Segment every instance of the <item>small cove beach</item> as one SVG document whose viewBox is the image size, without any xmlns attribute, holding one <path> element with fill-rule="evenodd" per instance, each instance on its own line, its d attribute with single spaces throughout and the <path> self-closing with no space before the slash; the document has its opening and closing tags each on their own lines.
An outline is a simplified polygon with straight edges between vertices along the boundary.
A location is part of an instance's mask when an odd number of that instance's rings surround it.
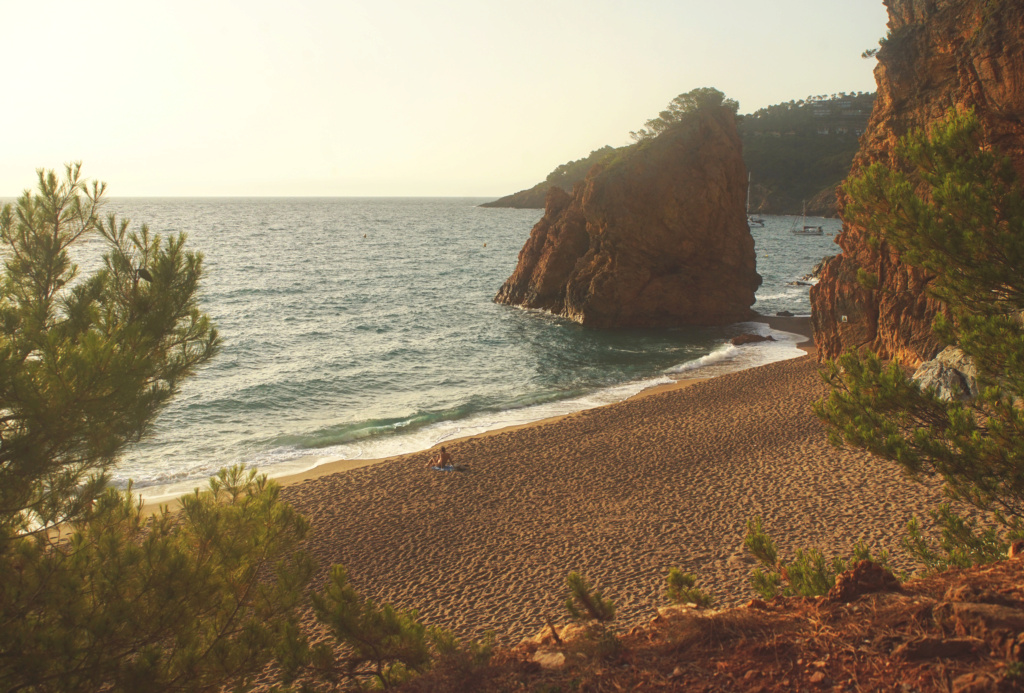
<svg viewBox="0 0 1024 693">
<path fill-rule="evenodd" d="M 939 487 L 906 480 L 895 466 L 859 451 L 832 449 L 809 405 L 826 392 L 814 355 L 808 354 L 522 427 L 446 443 L 455 460 L 470 467 L 465 473 L 441 473 L 425 469 L 430 449 L 338 473 L 319 467 L 320 475 L 286 485 L 281 494 L 314 525 L 308 548 L 319 561 L 318 585 L 334 562 L 344 564 L 357 590 L 377 600 L 417 609 L 427 622 L 454 629 L 462 637 L 493 631 L 500 642 L 511 643 L 540 629 L 546 617 L 562 620 L 565 574 L 576 569 L 605 590 L 618 606 L 617 624 L 622 627 L 649 619 L 656 607 L 664 604 L 664 575 L 671 566 L 691 572 L 727 606 L 751 599 L 748 577 L 753 564 L 741 545 L 747 519 L 760 516 L 786 556 L 797 548 L 820 547 L 828 553 L 846 553 L 858 539 L 893 552 L 899 568 L 899 541 L 908 518 L 922 516 L 942 498 Z"/>
</svg>

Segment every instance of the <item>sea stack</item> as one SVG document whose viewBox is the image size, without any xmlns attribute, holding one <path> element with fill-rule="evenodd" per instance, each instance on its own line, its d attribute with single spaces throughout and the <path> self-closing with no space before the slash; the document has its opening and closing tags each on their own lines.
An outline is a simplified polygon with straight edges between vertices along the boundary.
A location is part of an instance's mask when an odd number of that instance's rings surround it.
<svg viewBox="0 0 1024 693">
<path fill-rule="evenodd" d="M 595 166 L 570 194 L 556 187 L 548 191 L 544 213 L 520 253 L 516 269 L 494 298 L 499 303 L 543 310 L 595 327 L 669 327 L 687 325 L 720 325 L 749 319 L 761 277 L 756 273 L 754 245 L 745 217 L 746 173 L 734 112 L 725 106 L 709 106 L 688 114 L 658 137 L 646 140 Z"/>
<path fill-rule="evenodd" d="M 896 141 L 911 130 L 922 128 L 944 116 L 948 108 L 974 108 L 983 126 L 984 138 L 1010 156 L 1017 170 L 1024 176 L 1024 6 L 1020 2 L 977 0 L 886 0 L 889 16 L 889 32 L 878 53 L 875 74 L 878 94 L 869 124 L 852 167 L 851 176 L 873 162 L 893 163 Z M 835 358 L 850 347 L 868 347 L 886 358 L 894 358 L 912 367 L 930 359 L 942 348 L 930 329 L 939 304 L 926 296 L 930 276 L 906 266 L 883 241 L 877 249 L 869 246 L 865 230 L 847 221 L 845 211 L 849 201 L 841 191 L 837 202 L 845 225 L 837 240 L 843 251 L 826 264 L 817 286 L 811 289 L 812 317 L 819 358 Z M 879 277 L 879 285 L 872 291 L 861 286 L 857 278 L 859 268 Z"/>
</svg>

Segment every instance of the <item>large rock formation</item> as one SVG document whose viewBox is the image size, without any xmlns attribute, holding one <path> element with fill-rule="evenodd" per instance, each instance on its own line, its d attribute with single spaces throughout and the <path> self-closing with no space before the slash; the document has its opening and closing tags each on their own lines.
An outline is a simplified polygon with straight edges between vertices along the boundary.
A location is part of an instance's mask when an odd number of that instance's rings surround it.
<svg viewBox="0 0 1024 693">
<path fill-rule="evenodd" d="M 984 126 L 987 140 L 1011 156 L 1018 170 L 1024 175 L 1024 5 L 1018 0 L 884 0 L 889 12 L 889 33 L 880 50 L 875 75 L 879 93 L 851 175 L 875 161 L 891 162 L 898 137 L 941 118 L 950 107 L 974 107 Z M 820 357 L 833 358 L 852 346 L 868 346 L 883 355 L 915 366 L 931 358 L 941 349 L 929 326 L 940 305 L 925 296 L 930 277 L 906 266 L 883 242 L 876 251 L 867 244 L 865 230 L 845 220 L 846 197 L 840 192 L 839 206 L 845 227 L 837 239 L 844 253 L 828 262 L 818 285 L 811 290 L 813 324 Z M 880 277 L 877 290 L 863 289 L 856 280 L 860 267 Z"/>
<path fill-rule="evenodd" d="M 744 214 L 746 175 L 734 114 L 727 109 L 715 107 L 692 113 L 669 131 L 595 167 L 571 194 L 554 187 L 548 192 L 545 213 L 521 251 L 517 267 L 495 298 L 496 302 L 550 311 L 586 325 L 601 327 L 654 327 L 725 324 L 751 318 L 754 294 L 761 280 L 755 269 L 754 245 Z"/>
</svg>

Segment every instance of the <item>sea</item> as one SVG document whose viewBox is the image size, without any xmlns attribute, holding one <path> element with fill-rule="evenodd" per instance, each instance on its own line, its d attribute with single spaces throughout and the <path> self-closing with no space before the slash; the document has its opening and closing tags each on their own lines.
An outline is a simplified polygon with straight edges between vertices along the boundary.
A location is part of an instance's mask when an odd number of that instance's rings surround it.
<svg viewBox="0 0 1024 693">
<path fill-rule="evenodd" d="M 106 210 L 162 235 L 187 232 L 188 247 L 205 255 L 201 305 L 219 327 L 224 349 L 189 380 L 158 418 L 150 436 L 127 450 L 113 473 L 113 482 L 153 499 L 192 491 L 224 466 L 251 465 L 272 477 L 303 472 L 330 461 L 376 459 L 423 450 L 445 441 L 621 401 L 650 387 L 685 378 L 705 378 L 799 355 L 797 335 L 773 332 L 776 341 L 734 347 L 727 340 L 743 332 L 770 333 L 763 323 L 745 323 L 716 328 L 597 330 L 542 312 L 497 305 L 491 299 L 515 268 L 519 251 L 543 211 L 481 208 L 477 198 L 125 198 L 109 200 Z M 754 309 L 764 315 L 810 313 L 808 285 L 796 285 L 822 257 L 839 252 L 832 239 L 840 228 L 839 220 L 807 219 L 825 228 L 823 236 L 795 236 L 789 232 L 799 217 L 768 216 L 764 228 L 752 228 L 762 282 Z M 84 272 L 99 266 L 104 241 L 92 238 L 75 256 Z"/>
</svg>

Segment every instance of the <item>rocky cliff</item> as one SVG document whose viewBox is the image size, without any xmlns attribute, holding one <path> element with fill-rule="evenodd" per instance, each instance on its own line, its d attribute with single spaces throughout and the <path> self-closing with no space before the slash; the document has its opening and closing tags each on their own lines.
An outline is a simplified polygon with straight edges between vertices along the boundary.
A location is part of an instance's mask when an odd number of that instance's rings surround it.
<svg viewBox="0 0 1024 693">
<path fill-rule="evenodd" d="M 1018 170 L 1024 175 L 1024 5 L 1018 0 L 884 0 L 889 13 L 889 32 L 879 51 L 875 75 L 879 93 L 851 175 L 875 161 L 891 162 L 898 137 L 941 118 L 950 107 L 975 108 L 984 127 L 988 141 L 1011 156 Z M 931 333 L 930 324 L 939 306 L 926 295 L 929 277 L 906 266 L 884 242 L 875 250 L 867 244 L 864 230 L 845 220 L 846 199 L 840 192 L 839 209 L 845 225 L 837 240 L 844 253 L 829 262 L 811 295 L 815 340 L 821 357 L 832 358 L 851 346 L 868 346 L 883 355 L 914 366 L 933 357 L 941 347 Z M 861 267 L 879 277 L 879 288 L 870 291 L 857 284 L 857 272 Z"/>
<path fill-rule="evenodd" d="M 629 149 L 591 169 L 585 180 L 576 185 L 572 194 L 553 187 L 547 194 L 545 213 L 521 251 L 517 267 L 494 299 L 500 303 L 546 310 L 583 324 L 598 327 L 654 327 L 725 324 L 749 318 L 760 278 L 755 271 L 754 245 L 745 218 L 746 173 L 734 115 L 727 109 L 715 107 L 692 113 L 659 137 Z"/>
</svg>

